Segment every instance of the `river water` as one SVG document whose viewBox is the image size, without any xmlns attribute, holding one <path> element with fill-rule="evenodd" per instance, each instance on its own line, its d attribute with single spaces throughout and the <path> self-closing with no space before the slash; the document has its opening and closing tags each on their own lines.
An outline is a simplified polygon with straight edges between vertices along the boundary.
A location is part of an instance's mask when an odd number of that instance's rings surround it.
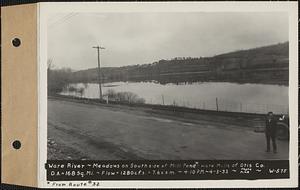
<svg viewBox="0 0 300 190">
<path fill-rule="evenodd" d="M 288 87 L 280 85 L 252 84 L 243 84 L 224 82 L 203 82 L 175 84 L 162 84 L 155 82 L 116 82 L 112 83 L 106 83 L 101 86 L 104 95 L 108 89 L 112 89 L 117 92 L 131 92 L 137 94 L 139 97 L 144 98 L 146 103 L 151 104 L 155 104 L 174 105 L 193 108 L 212 110 L 228 111 L 254 113 L 265 113 L 272 110 L 275 113 L 288 113 Z M 98 84 L 92 83 L 79 83 L 75 84 L 71 84 L 72 87 L 79 89 L 83 89 L 82 93 L 71 91 L 67 88 L 60 94 L 89 98 L 99 98 L 99 89 Z"/>
</svg>

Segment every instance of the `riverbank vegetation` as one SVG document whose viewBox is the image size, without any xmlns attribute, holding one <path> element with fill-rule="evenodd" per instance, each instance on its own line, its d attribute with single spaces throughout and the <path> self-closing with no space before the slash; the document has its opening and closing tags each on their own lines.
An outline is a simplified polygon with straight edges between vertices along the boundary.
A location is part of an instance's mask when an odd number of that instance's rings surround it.
<svg viewBox="0 0 300 190">
<path fill-rule="evenodd" d="M 72 76 L 73 74 L 71 69 L 69 68 L 56 69 L 53 64 L 53 60 L 50 58 L 49 60 L 48 58 L 47 69 L 47 87 L 48 95 L 53 95 L 62 92 L 62 90 L 68 86 L 72 81 Z"/>
<path fill-rule="evenodd" d="M 136 94 L 131 92 L 116 92 L 116 91 L 112 89 L 108 89 L 107 93 L 103 94 L 107 97 L 108 101 L 113 101 L 120 102 L 131 103 L 144 104 L 146 100 L 140 97 Z"/>
</svg>

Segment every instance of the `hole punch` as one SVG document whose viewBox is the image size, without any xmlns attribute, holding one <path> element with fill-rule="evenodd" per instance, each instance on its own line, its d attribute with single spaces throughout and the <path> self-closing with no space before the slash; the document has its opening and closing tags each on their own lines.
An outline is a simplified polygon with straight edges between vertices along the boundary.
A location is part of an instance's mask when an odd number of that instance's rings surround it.
<svg viewBox="0 0 300 190">
<path fill-rule="evenodd" d="M 17 150 L 21 148 L 21 142 L 19 140 L 15 140 L 12 144 L 13 148 Z"/>
<path fill-rule="evenodd" d="M 18 38 L 14 38 L 12 41 L 13 46 L 18 47 L 21 45 L 21 40 Z"/>
</svg>

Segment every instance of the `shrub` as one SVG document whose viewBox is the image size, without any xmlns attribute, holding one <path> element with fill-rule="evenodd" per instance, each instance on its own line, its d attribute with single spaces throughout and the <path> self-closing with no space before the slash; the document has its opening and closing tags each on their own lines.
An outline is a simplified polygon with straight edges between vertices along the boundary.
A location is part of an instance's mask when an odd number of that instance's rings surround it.
<svg viewBox="0 0 300 190">
<path fill-rule="evenodd" d="M 117 101 L 121 102 L 132 103 L 144 104 L 145 103 L 145 99 L 140 97 L 136 94 L 131 92 L 116 92 L 112 89 L 110 89 L 104 94 L 107 95 L 109 100 Z"/>
</svg>

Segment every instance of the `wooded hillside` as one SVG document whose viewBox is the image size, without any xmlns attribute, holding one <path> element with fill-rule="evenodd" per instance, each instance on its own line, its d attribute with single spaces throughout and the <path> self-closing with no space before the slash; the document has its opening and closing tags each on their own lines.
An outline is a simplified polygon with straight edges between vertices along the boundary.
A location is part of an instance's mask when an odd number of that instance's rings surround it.
<svg viewBox="0 0 300 190">
<path fill-rule="evenodd" d="M 101 73 L 103 82 L 125 81 L 144 81 L 155 80 L 161 83 L 170 83 L 204 81 L 225 81 L 245 83 L 257 83 L 288 84 L 289 51 L 288 42 L 273 45 L 251 49 L 232 52 L 211 57 L 199 57 L 195 58 L 187 57 L 178 57 L 171 60 L 161 60 L 148 64 L 135 65 L 119 67 L 107 67 L 101 68 Z M 72 73 L 72 82 L 97 82 L 97 68 L 92 68 L 92 69 L 77 71 Z"/>
</svg>

